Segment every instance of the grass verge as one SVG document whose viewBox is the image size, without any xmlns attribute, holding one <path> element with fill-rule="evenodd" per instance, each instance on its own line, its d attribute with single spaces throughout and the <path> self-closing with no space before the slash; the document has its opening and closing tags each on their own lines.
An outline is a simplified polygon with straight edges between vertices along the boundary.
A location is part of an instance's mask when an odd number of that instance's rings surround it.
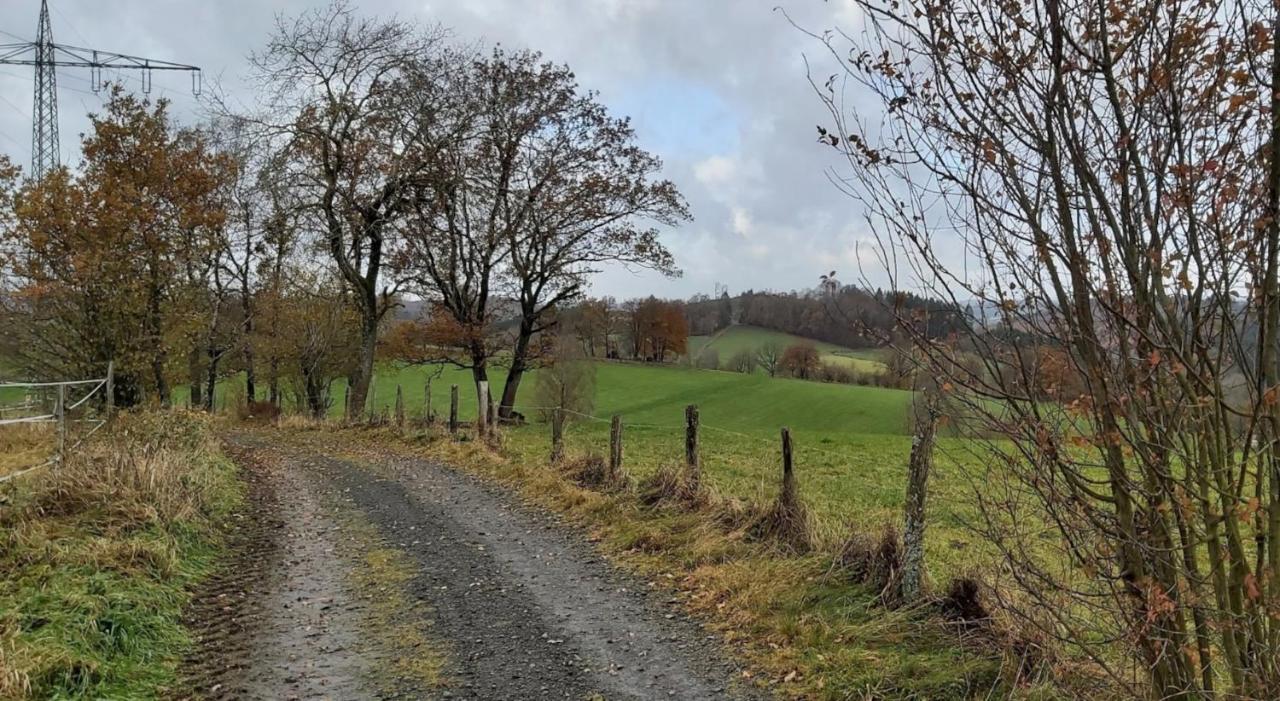
<svg viewBox="0 0 1280 701">
<path fill-rule="evenodd" d="M 445 686 L 449 656 L 442 642 L 427 635 L 432 623 L 430 610 L 425 602 L 412 596 L 408 588 L 418 574 L 418 568 L 406 553 L 389 545 L 374 525 L 361 515 L 342 508 L 336 509 L 345 537 L 337 547 L 351 563 L 349 584 L 354 594 L 362 598 L 366 605 L 362 613 L 363 642 L 380 665 L 373 680 L 384 697 L 395 698 Z"/>
<path fill-rule="evenodd" d="M 121 416 L 109 432 L 87 444 L 63 465 L 22 478 L 6 493 L 7 503 L 0 507 L 0 647 L 0 699 L 149 698 L 162 697 L 175 683 L 177 666 L 190 641 L 179 620 L 193 585 L 211 572 L 219 549 L 218 524 L 244 498 L 232 464 L 221 455 L 207 419 L 180 412 Z"/>
</svg>

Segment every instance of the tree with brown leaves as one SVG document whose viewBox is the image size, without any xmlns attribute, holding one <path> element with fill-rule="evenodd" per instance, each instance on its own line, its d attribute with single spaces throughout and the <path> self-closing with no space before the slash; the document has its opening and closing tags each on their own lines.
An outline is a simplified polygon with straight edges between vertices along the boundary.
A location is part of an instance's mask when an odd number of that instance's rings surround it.
<svg viewBox="0 0 1280 701">
<path fill-rule="evenodd" d="M 196 348 L 212 310 L 207 294 L 226 219 L 225 184 L 231 170 L 226 160 L 212 152 L 201 132 L 175 128 L 163 100 L 151 105 L 112 87 L 103 113 L 91 117 L 91 128 L 83 142 L 84 163 L 78 171 L 61 170 L 25 184 L 15 199 L 13 226 L 4 232 L 11 255 L 7 263 L 16 285 L 15 298 L 21 307 L 17 360 L 35 375 L 47 377 L 99 376 L 109 361 L 115 361 L 117 402 L 127 406 L 141 401 L 145 394 L 167 405 L 176 372 Z"/>
<path fill-rule="evenodd" d="M 1280 261 L 1280 21 L 1272 3 L 1123 0 L 1107 2 L 857 1 L 867 18 L 865 32 L 817 34 L 841 68 L 815 86 L 831 111 L 818 139 L 849 159 L 842 187 L 866 206 L 884 265 L 897 286 L 914 288 L 969 313 L 959 334 L 942 338 L 924 332 L 926 320 L 907 315 L 898 318 L 928 376 L 941 378 L 954 406 L 962 406 L 981 458 L 972 462 L 985 538 L 1008 566 L 991 570 L 993 590 L 1013 619 L 1088 656 L 1125 693 L 1148 698 L 1276 698 L 1280 685 Z M 944 238 L 963 247 L 963 259 L 942 256 Z M 1024 352 L 1027 339 L 1053 353 Z"/>
</svg>

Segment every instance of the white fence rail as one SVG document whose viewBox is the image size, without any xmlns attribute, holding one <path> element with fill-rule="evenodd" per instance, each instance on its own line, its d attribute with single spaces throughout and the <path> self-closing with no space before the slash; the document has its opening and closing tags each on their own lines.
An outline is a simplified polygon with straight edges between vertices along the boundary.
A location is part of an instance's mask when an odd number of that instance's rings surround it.
<svg viewBox="0 0 1280 701">
<path fill-rule="evenodd" d="M 42 462 L 20 467 L 0 477 L 1 484 L 35 471 L 61 463 L 72 452 L 104 425 L 114 409 L 114 364 L 109 362 L 106 376 L 101 378 L 55 382 L 0 382 L 0 389 L 24 389 L 23 397 L 18 404 L 0 404 L 0 430 L 21 424 L 54 424 L 56 441 L 53 455 Z M 92 415 L 85 410 L 80 418 L 69 418 L 70 413 L 84 410 L 95 396 L 101 396 L 103 410 Z M 72 437 L 70 430 L 74 424 L 88 429 Z"/>
</svg>

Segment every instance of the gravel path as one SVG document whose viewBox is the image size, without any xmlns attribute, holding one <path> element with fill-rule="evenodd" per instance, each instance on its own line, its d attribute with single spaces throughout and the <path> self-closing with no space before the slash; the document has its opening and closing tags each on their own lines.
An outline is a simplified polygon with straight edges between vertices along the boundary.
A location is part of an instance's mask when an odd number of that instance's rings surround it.
<svg viewBox="0 0 1280 701">
<path fill-rule="evenodd" d="M 433 617 L 430 634 L 447 652 L 446 685 L 418 697 L 465 699 L 700 699 L 755 698 L 732 683 L 739 671 L 720 654 L 714 640 L 643 583 L 619 573 L 593 551 L 579 534 L 523 506 L 506 491 L 429 461 L 396 457 L 377 458 L 375 464 L 351 462 L 296 445 L 280 445 L 271 434 L 242 434 L 232 439 L 243 464 L 271 463 L 281 483 L 283 533 L 317 532 L 318 538 L 278 538 L 284 575 L 258 597 L 267 620 L 245 633 L 256 636 L 255 653 L 223 683 L 244 692 L 236 698 L 377 698 L 360 679 L 376 661 L 352 654 L 356 623 L 343 619 L 357 608 L 344 594 L 339 569 L 351 566 L 336 556 L 326 538 L 337 518 L 325 517 L 324 509 L 352 509 L 374 526 L 387 544 L 406 554 L 419 570 L 407 586 L 412 597 L 428 603 Z M 280 632 L 306 625 L 310 615 L 322 615 L 325 634 L 306 641 Z M 323 611 L 284 605 L 292 598 L 325 604 Z"/>
</svg>

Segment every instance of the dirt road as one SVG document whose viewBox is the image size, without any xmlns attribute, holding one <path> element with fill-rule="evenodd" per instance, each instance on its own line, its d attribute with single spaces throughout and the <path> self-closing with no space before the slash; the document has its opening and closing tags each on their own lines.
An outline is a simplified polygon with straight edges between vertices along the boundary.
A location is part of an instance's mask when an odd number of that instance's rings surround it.
<svg viewBox="0 0 1280 701">
<path fill-rule="evenodd" d="M 615 571 L 581 537 L 548 516 L 522 507 L 511 494 L 451 469 L 419 459 L 386 456 L 367 463 L 340 459 L 268 433 L 245 433 L 230 438 L 230 450 L 250 475 L 254 499 L 237 538 L 240 558 L 200 596 L 191 621 L 203 633 L 199 653 L 188 663 L 191 694 L 203 698 L 313 699 L 410 698 L 491 699 L 698 699 L 755 698 L 735 684 L 739 671 L 720 654 L 713 640 L 643 583 Z M 384 569 L 404 576 L 379 576 Z"/>
</svg>

